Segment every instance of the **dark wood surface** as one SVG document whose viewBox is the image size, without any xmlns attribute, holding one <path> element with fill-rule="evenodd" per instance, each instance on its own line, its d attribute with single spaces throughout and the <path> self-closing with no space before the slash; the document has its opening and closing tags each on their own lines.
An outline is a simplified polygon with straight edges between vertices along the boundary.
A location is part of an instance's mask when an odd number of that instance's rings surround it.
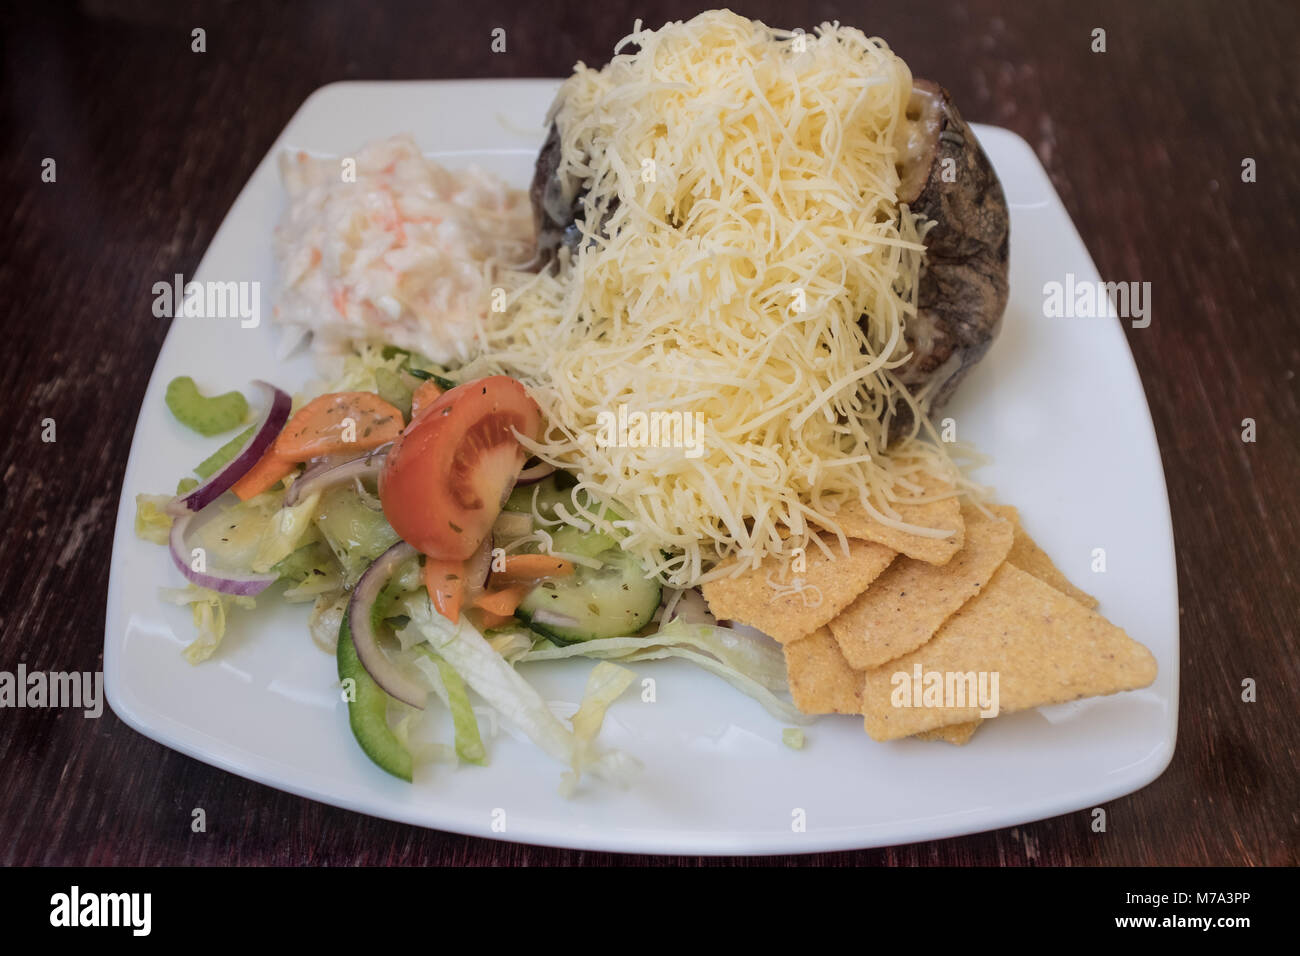
<svg viewBox="0 0 1300 956">
<path fill-rule="evenodd" d="M 1109 832 L 1094 835 L 1084 812 L 988 834 L 888 849 L 784 858 L 783 864 L 1295 864 L 1300 843 L 1297 631 L 1300 516 L 1298 435 L 1300 130 L 1299 17 L 1295 3 L 973 2 L 751 3 L 737 9 L 777 25 L 809 27 L 832 17 L 886 37 L 917 74 L 942 81 L 969 119 L 1010 127 L 1034 145 L 1105 278 L 1152 282 L 1153 323 L 1126 332 L 1146 388 L 1164 459 L 1177 543 L 1181 602 L 1182 678 L 1178 750 L 1166 774 L 1140 792 L 1109 804 Z M 637 16 L 654 25 L 699 11 L 678 3 L 491 4 L 231 3 L 199 5 L 91 1 L 3 11 L 3 214 L 0 218 L 1 366 L 6 439 L 0 463 L 3 559 L 0 593 L 0 669 L 94 670 L 100 668 L 112 525 L 137 411 L 167 326 L 149 313 L 151 283 L 176 272 L 191 273 L 248 176 L 307 94 L 333 79 L 563 76 L 577 59 L 599 64 Z M 108 711 L 99 721 L 56 710 L 0 710 L 0 862 L 7 864 L 671 864 L 682 861 L 563 851 L 460 837 L 377 820 L 296 798 L 209 767 L 135 734 Z M 207 808 L 208 833 L 190 832 L 190 807 Z M 489 32 L 507 28 L 508 53 L 490 53 Z M 1247 676 L 1258 682 L 1258 702 L 1242 703 L 1239 685 Z M 57 158 L 57 184 L 40 183 L 42 158 Z M 190 52 L 190 29 L 207 29 L 207 53 Z M 1093 27 L 1107 29 L 1107 53 L 1089 51 Z M 1257 160 L 1258 182 L 1242 183 L 1242 158 Z M 57 443 L 40 441 L 41 420 L 57 420 Z M 1242 419 L 1257 421 L 1258 441 L 1241 441 Z"/>
</svg>

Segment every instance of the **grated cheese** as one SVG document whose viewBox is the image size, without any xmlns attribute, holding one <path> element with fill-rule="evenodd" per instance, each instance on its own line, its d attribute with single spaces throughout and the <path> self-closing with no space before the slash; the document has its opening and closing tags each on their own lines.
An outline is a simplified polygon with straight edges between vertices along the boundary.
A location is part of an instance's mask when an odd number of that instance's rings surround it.
<svg viewBox="0 0 1300 956">
<path fill-rule="evenodd" d="M 652 32 L 636 26 L 600 71 L 579 63 L 552 108 L 561 133 L 560 184 L 570 198 L 581 192 L 581 245 L 540 276 L 515 274 L 507 319 L 486 329 L 484 364 L 509 370 L 527 380 L 548 418 L 549 430 L 532 452 L 579 475 L 579 488 L 620 505 L 624 546 L 673 587 L 694 586 L 719 562 L 739 557 L 736 573 L 825 529 L 838 533 L 833 512 L 848 497 L 859 498 L 887 522 L 919 533 L 899 520 L 890 503 L 918 496 L 920 473 L 960 480 L 948 456 L 916 431 L 934 432 L 923 409 L 890 374 L 908 357 L 902 330 L 914 312 L 925 225 L 898 204 L 897 134 L 913 81 L 907 66 L 880 40 L 832 23 L 803 38 L 724 11 L 714 11 Z M 703 454 L 676 447 L 609 447 L 599 441 L 599 418 L 619 408 L 702 416 Z M 911 403 L 917 422 L 912 435 L 887 450 L 890 411 L 899 399 Z M 600 527 L 603 519 L 575 503 L 575 517 Z"/>
</svg>

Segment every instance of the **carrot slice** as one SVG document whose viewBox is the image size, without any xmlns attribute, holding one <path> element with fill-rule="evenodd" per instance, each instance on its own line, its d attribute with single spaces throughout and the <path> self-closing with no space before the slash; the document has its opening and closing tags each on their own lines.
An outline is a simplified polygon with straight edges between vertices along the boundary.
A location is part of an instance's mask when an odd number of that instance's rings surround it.
<svg viewBox="0 0 1300 956">
<path fill-rule="evenodd" d="M 344 392 L 323 395 L 305 405 L 291 417 L 266 453 L 231 489 L 243 501 L 267 490 L 292 472 L 297 463 L 326 455 L 364 452 L 395 440 L 402 431 L 404 420 L 399 410 L 371 392 Z"/>
<path fill-rule="evenodd" d="M 501 627 L 509 622 L 513 619 L 513 615 L 500 615 L 489 612 L 479 608 L 474 608 L 473 611 L 477 618 L 476 624 L 481 631 Z"/>
<path fill-rule="evenodd" d="M 532 589 L 532 585 L 517 585 L 494 591 L 484 593 L 474 600 L 474 606 L 488 613 L 508 618 L 512 616 L 523 599 Z"/>
<path fill-rule="evenodd" d="M 411 416 L 413 420 L 439 397 L 443 394 L 443 390 L 432 380 L 426 380 L 412 392 Z"/>
<path fill-rule="evenodd" d="M 493 579 L 514 582 L 532 581 L 547 577 L 564 577 L 574 573 L 573 564 L 568 560 L 544 554 L 535 554 L 525 553 L 505 556 L 503 569 L 493 572 Z"/>
<path fill-rule="evenodd" d="M 268 490 L 295 470 L 297 463 L 279 456 L 273 443 L 258 462 L 230 488 L 242 501 L 246 501 Z"/>
<path fill-rule="evenodd" d="M 454 623 L 459 619 L 465 586 L 465 566 L 463 561 L 449 561 L 426 558 L 423 570 L 424 583 L 438 613 Z"/>
<path fill-rule="evenodd" d="M 275 442 L 275 450 L 280 457 L 294 461 L 303 461 L 327 455 L 363 452 L 380 446 L 396 439 L 405 426 L 401 411 L 372 392 L 343 392 L 323 395 L 311 401 L 292 416 Z"/>
</svg>

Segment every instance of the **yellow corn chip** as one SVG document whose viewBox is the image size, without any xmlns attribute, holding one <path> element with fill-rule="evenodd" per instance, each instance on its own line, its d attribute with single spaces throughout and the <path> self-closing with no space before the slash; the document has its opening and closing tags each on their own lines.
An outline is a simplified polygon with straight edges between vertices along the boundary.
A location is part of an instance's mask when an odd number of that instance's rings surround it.
<svg viewBox="0 0 1300 956">
<path fill-rule="evenodd" d="M 865 673 L 862 702 L 866 732 L 876 740 L 888 740 L 978 718 L 981 707 L 970 700 L 981 678 L 1002 713 L 1144 687 L 1156 677 L 1156 662 L 1150 651 L 1107 620 L 1009 562 L 1003 564 L 979 596 L 956 612 L 927 644 L 909 654 Z M 937 677 L 940 693 L 932 694 Z"/>
<path fill-rule="evenodd" d="M 931 741 L 944 741 L 956 746 L 962 746 L 968 743 L 983 721 L 978 719 L 977 720 L 946 726 L 920 732 L 914 735 L 919 739 Z"/>
<path fill-rule="evenodd" d="M 735 577 L 723 577 L 702 585 L 701 590 L 714 616 L 721 620 L 733 620 L 753 626 L 782 643 L 793 641 L 810 634 L 833 618 L 880 574 L 894 558 L 895 552 L 881 545 L 849 539 L 849 552 L 846 556 L 834 538 L 825 537 L 831 557 L 811 542 L 806 550 L 804 570 L 789 574 L 785 562 L 771 559 Z"/>
<path fill-rule="evenodd" d="M 961 510 L 964 527 L 964 547 L 943 567 L 901 556 L 839 615 L 828 624 L 843 654 L 853 669 L 868 670 L 912 651 L 931 639 L 943 623 L 986 585 L 1012 548 L 1013 524 L 997 517 L 988 517 L 970 505 Z"/>
<path fill-rule="evenodd" d="M 1017 509 L 1008 505 L 998 505 L 991 509 L 1015 524 L 1015 534 L 1011 550 L 1007 557 L 1009 562 L 1038 578 L 1088 608 L 1095 608 L 1098 603 L 1097 599 L 1073 585 L 1055 565 L 1050 557 L 1030 538 L 1021 525 Z"/>
<path fill-rule="evenodd" d="M 827 628 L 823 627 L 808 636 L 785 644 L 783 648 L 786 662 L 788 683 L 795 706 L 805 714 L 861 714 L 860 700 L 863 683 L 862 673 L 851 668 L 841 653 L 835 640 Z"/>
<path fill-rule="evenodd" d="M 894 507 L 903 522 L 924 528 L 949 530 L 953 533 L 943 538 L 927 537 L 898 530 L 882 523 L 874 517 L 856 500 L 847 501 L 833 517 L 847 537 L 878 543 L 916 560 L 936 565 L 946 564 L 962 548 L 964 532 L 959 501 L 955 496 L 922 504 L 898 504 Z M 941 486 L 927 481 L 927 493 L 943 493 L 951 490 L 951 486 Z"/>
</svg>

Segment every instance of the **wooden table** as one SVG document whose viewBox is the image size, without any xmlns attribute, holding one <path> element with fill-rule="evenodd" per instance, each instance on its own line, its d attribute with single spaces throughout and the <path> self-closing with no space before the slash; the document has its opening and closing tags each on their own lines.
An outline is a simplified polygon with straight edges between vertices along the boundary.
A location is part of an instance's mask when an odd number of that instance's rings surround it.
<svg viewBox="0 0 1300 956">
<path fill-rule="evenodd" d="M 1109 832 L 1094 835 L 1085 812 L 989 834 L 889 849 L 787 858 L 789 864 L 1295 864 L 1300 843 L 1296 645 L 1300 520 L 1297 385 L 1300 221 L 1300 102 L 1296 60 L 1300 21 L 1295 4 L 1210 2 L 1011 3 L 746 3 L 744 12 L 786 27 L 837 17 L 887 38 L 918 75 L 941 80 L 970 119 L 1011 127 L 1034 146 L 1106 279 L 1151 281 L 1154 305 L 1150 328 L 1125 330 L 1143 378 L 1164 457 L 1177 541 L 1183 648 L 1179 745 L 1170 769 L 1147 789 L 1109 804 Z M 583 3 L 552 15 L 553 4 L 521 4 L 519 12 L 444 1 L 369 8 L 340 2 L 199 5 L 84 0 L 76 14 L 3 12 L 3 220 L 0 224 L 0 301 L 3 311 L 3 578 L 0 588 L 0 669 L 99 669 L 113 519 L 136 415 L 167 326 L 149 313 L 151 283 L 176 272 L 191 274 L 239 190 L 297 107 L 314 88 L 334 80 L 564 75 L 576 59 L 600 64 L 637 15 L 654 25 L 698 11 L 680 3 Z M 293 797 L 203 765 L 136 734 L 109 713 L 89 721 L 67 711 L 0 710 L 0 862 L 8 864 L 671 864 L 679 861 L 563 851 L 467 838 L 373 819 Z M 190 832 L 190 809 L 207 808 L 208 832 Z M 507 28 L 507 54 L 489 51 L 493 27 Z M 191 28 L 206 29 L 206 53 L 191 53 Z M 43 158 L 56 158 L 57 183 L 41 182 Z M 57 443 L 40 441 L 43 419 L 57 420 Z M 1241 702 L 1241 681 L 1257 681 L 1258 702 Z M 1093 28 L 1106 29 L 1106 53 L 1091 52 Z M 1256 159 L 1257 182 L 1242 182 L 1243 158 Z M 1242 419 L 1256 420 L 1257 442 L 1242 442 Z"/>
</svg>

